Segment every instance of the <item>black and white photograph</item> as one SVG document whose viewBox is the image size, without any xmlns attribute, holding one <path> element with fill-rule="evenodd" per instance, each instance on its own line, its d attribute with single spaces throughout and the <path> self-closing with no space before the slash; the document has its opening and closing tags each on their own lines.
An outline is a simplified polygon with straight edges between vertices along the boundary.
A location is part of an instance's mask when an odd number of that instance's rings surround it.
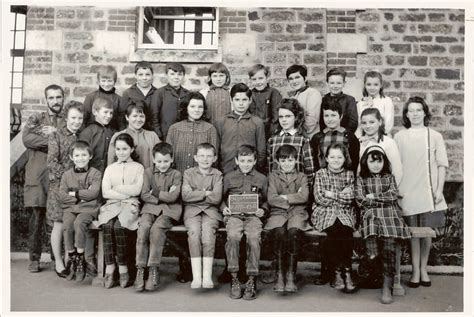
<svg viewBox="0 0 474 317">
<path fill-rule="evenodd" d="M 2 103 L 9 106 L 9 136 L 2 139 L 9 148 L 9 169 L 3 168 L 2 215 L 2 316 L 27 315 L 110 313 L 279 313 L 287 315 L 298 313 L 415 313 L 472 314 L 472 215 L 463 209 L 472 210 L 472 128 L 464 122 L 472 122 L 474 54 L 474 6 L 466 2 L 401 3 L 393 2 L 254 2 L 83 1 L 3 1 L 2 5 Z"/>
</svg>

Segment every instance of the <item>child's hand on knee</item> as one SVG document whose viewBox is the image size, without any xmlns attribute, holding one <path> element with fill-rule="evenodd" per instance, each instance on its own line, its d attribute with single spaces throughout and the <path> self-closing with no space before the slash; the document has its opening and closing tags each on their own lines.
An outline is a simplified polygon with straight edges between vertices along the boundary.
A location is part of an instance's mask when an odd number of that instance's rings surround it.
<svg viewBox="0 0 474 317">
<path fill-rule="evenodd" d="M 261 218 L 265 213 L 265 212 L 262 208 L 258 208 L 255 214 L 257 217 Z"/>
<path fill-rule="evenodd" d="M 223 215 L 226 216 L 230 216 L 232 214 L 230 209 L 227 207 L 225 207 L 222 212 L 223 212 Z"/>
</svg>

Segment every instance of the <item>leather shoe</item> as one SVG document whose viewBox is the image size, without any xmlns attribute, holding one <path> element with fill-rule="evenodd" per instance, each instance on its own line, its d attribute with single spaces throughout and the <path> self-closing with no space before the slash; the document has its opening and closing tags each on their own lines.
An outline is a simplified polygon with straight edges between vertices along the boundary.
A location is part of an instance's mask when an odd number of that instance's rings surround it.
<svg viewBox="0 0 474 317">
<path fill-rule="evenodd" d="M 420 281 L 420 285 L 424 287 L 430 287 L 431 285 L 431 281 Z"/>
<path fill-rule="evenodd" d="M 420 286 L 420 282 L 414 282 L 408 281 L 407 286 L 410 288 L 418 288 Z"/>
<path fill-rule="evenodd" d="M 29 269 L 28 267 L 29 272 L 35 273 L 40 272 L 40 265 L 39 261 L 35 260 L 34 260 L 30 262 Z"/>
<path fill-rule="evenodd" d="M 129 280 L 130 280 L 128 272 L 124 273 L 121 273 L 119 276 L 119 283 L 121 288 L 125 288 L 129 286 Z"/>
<path fill-rule="evenodd" d="M 105 273 L 104 280 L 104 287 L 108 289 L 109 289 L 115 286 L 114 273 Z"/>
<path fill-rule="evenodd" d="M 57 272 L 55 269 L 55 271 L 58 277 L 62 278 L 66 278 L 67 277 L 69 272 L 65 269 L 60 272 Z"/>
</svg>

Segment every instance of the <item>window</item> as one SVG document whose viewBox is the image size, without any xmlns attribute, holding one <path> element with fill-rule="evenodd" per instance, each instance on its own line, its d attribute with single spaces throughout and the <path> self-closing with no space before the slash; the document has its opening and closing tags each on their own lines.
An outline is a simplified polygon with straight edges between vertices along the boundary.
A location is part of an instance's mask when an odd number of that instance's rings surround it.
<svg viewBox="0 0 474 317">
<path fill-rule="evenodd" d="M 27 13 L 27 6 L 11 6 L 10 14 L 8 23 L 9 31 L 10 31 L 8 35 L 11 49 L 9 61 L 10 79 L 10 137 L 12 138 L 19 132 L 21 125 L 22 92 L 23 86 L 23 70 L 25 51 L 26 11 Z"/>
<path fill-rule="evenodd" d="M 163 49 L 218 49 L 218 10 L 214 7 L 140 7 L 139 12 L 139 21 L 138 48 Z"/>
</svg>

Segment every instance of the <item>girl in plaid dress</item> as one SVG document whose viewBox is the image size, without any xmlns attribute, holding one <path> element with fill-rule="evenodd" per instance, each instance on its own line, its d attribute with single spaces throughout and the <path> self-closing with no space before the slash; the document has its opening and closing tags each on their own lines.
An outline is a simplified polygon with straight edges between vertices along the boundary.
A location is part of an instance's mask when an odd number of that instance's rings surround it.
<svg viewBox="0 0 474 317">
<path fill-rule="evenodd" d="M 398 239 L 406 239 L 411 237 L 407 226 L 403 220 L 399 215 L 399 208 L 397 203 L 398 193 L 394 175 L 391 174 L 390 162 L 381 146 L 373 145 L 366 149 L 361 159 L 361 168 L 360 175 L 357 179 L 356 192 L 356 200 L 361 209 L 362 221 L 362 226 L 361 230 L 366 243 L 367 254 L 370 261 L 374 261 L 378 254 L 378 243 L 382 245 L 383 270 L 384 280 L 381 302 L 389 305 L 392 301 L 391 290 L 395 273 L 395 247 Z"/>
<path fill-rule="evenodd" d="M 314 175 L 314 167 L 312 151 L 309 143 L 309 139 L 304 136 L 303 133 L 305 119 L 304 118 L 304 111 L 297 100 L 292 98 L 284 98 L 278 107 L 278 112 L 279 128 L 268 141 L 267 146 L 267 152 L 269 172 L 279 169 L 276 153 L 281 146 L 286 144 L 291 145 L 296 148 L 297 152 L 296 163 L 296 171 L 305 173 L 308 179 L 308 186 L 311 187 L 313 183 Z"/>
<path fill-rule="evenodd" d="M 349 154 L 345 145 L 341 143 L 333 143 L 328 148 L 325 157 L 327 163 L 327 167 L 321 169 L 316 172 L 314 187 L 314 199 L 312 221 L 316 230 L 327 232 L 327 237 L 325 247 L 331 252 L 325 252 L 327 262 L 329 267 L 335 268 L 334 278 L 330 284 L 333 288 L 350 293 L 356 291 L 356 287 L 352 280 L 351 271 L 352 263 L 353 237 L 353 233 L 355 222 L 355 216 L 352 204 L 354 197 L 354 174 L 350 169 L 348 161 Z"/>
</svg>

